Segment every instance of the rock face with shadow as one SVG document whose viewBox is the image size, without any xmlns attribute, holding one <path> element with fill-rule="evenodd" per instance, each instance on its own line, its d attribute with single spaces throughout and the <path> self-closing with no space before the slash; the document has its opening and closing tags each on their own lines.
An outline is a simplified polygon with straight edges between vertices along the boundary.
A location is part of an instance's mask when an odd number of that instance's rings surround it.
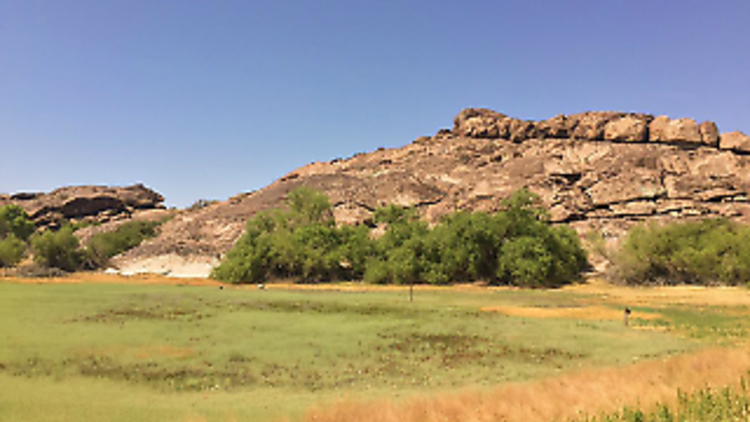
<svg viewBox="0 0 750 422">
<path fill-rule="evenodd" d="M 0 206 L 8 204 L 15 204 L 21 206 L 39 228 L 56 228 L 65 222 L 88 222 L 94 224 L 99 224 L 130 218 L 134 215 L 149 211 L 153 215 L 155 210 L 164 210 L 163 196 L 141 184 L 131 186 L 123 187 L 95 186 L 74 186 L 60 188 L 48 193 L 18 193 L 10 195 L 0 195 Z"/>
<path fill-rule="evenodd" d="M 715 123 L 637 113 L 600 111 L 558 116 L 542 121 L 520 120 L 488 109 L 465 109 L 455 118 L 453 128 L 440 130 L 436 135 L 421 137 L 403 147 L 356 154 L 349 158 L 311 164 L 293 171 L 267 187 L 192 211 L 182 212 L 163 226 L 160 235 L 117 259 L 131 263 L 169 255 L 215 261 L 229 249 L 242 233 L 245 221 L 257 212 L 281 206 L 290 190 L 302 185 L 317 189 L 329 195 L 337 222 L 343 224 L 368 223 L 375 208 L 391 203 L 417 208 L 425 219 L 434 222 L 444 215 L 458 210 L 496 211 L 501 201 L 515 191 L 525 187 L 538 194 L 549 211 L 553 222 L 570 225 L 581 233 L 594 230 L 615 243 L 632 225 L 646 221 L 668 221 L 721 216 L 745 222 L 750 218 L 748 195 L 750 191 L 750 137 L 738 132 L 720 134 Z"/>
</svg>

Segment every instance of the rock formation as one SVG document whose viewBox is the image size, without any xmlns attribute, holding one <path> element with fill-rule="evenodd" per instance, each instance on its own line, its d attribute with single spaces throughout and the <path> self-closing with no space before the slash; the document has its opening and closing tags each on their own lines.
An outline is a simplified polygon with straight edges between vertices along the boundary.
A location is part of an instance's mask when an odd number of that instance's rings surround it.
<svg viewBox="0 0 750 422">
<path fill-rule="evenodd" d="M 0 195 L 0 205 L 11 204 L 16 204 L 22 207 L 39 227 L 57 227 L 64 221 L 101 223 L 130 217 L 134 213 L 146 210 L 163 209 L 164 198 L 159 194 L 141 184 L 127 187 L 87 186 L 77 186 L 60 188 L 48 193 L 18 193 L 11 195 Z"/>
<path fill-rule="evenodd" d="M 280 206 L 288 192 L 302 184 L 318 189 L 329 195 L 337 222 L 351 224 L 369 220 L 374 208 L 391 203 L 416 207 L 427 220 L 435 221 L 445 214 L 461 209 L 496 211 L 501 200 L 516 190 L 525 187 L 538 194 L 549 209 L 552 221 L 571 225 L 581 233 L 593 230 L 616 242 L 631 225 L 645 221 L 664 221 L 705 217 L 724 217 L 745 221 L 750 220 L 750 175 L 748 171 L 750 138 L 740 133 L 720 135 L 714 123 L 636 113 L 610 112 L 587 112 L 535 122 L 516 119 L 488 109 L 466 109 L 458 115 L 451 130 L 441 130 L 435 136 L 419 138 L 403 148 L 385 149 L 324 163 L 314 163 L 289 173 L 268 187 L 193 211 L 182 213 L 163 226 L 160 236 L 118 258 L 124 266 L 174 256 L 216 263 L 242 233 L 245 221 L 258 211 Z"/>
</svg>

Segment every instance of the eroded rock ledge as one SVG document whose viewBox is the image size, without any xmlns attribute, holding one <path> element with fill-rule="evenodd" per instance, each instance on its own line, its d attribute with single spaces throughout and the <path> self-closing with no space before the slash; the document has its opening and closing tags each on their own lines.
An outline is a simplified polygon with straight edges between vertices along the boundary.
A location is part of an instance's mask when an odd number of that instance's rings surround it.
<svg viewBox="0 0 750 422">
<path fill-rule="evenodd" d="M 0 195 L 0 206 L 7 204 L 15 204 L 22 207 L 38 227 L 56 227 L 65 221 L 79 222 L 104 223 L 115 220 L 126 219 L 136 213 L 148 210 L 164 209 L 163 203 L 164 199 L 161 195 L 141 184 L 124 187 L 94 186 L 74 186 L 60 188 L 48 193 L 18 193 L 11 195 Z"/>
<path fill-rule="evenodd" d="M 715 122 L 707 121 L 699 123 L 689 118 L 680 118 L 672 119 L 666 116 L 655 116 L 648 114 L 605 111 L 587 112 L 570 115 L 559 115 L 548 120 L 536 121 L 520 120 L 488 109 L 478 108 L 470 108 L 462 111 L 454 120 L 453 135 L 481 139 L 504 139 L 516 142 L 521 142 L 531 139 L 565 139 L 599 140 L 618 142 L 641 142 L 670 143 L 687 147 L 705 146 L 745 153 L 750 152 L 750 138 L 739 131 L 721 135 Z"/>
</svg>

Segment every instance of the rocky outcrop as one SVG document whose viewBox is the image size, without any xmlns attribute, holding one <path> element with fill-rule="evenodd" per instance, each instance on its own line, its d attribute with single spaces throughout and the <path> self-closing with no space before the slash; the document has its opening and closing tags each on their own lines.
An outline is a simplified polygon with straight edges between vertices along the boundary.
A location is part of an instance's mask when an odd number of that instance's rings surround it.
<svg viewBox="0 0 750 422">
<path fill-rule="evenodd" d="M 655 117 L 651 114 L 615 112 L 588 112 L 571 115 L 559 115 L 550 119 L 536 122 L 516 119 L 488 109 L 465 109 L 454 120 L 453 135 L 482 139 L 507 139 L 518 143 L 528 139 L 559 139 L 604 140 L 618 142 L 646 142 L 669 143 L 691 147 L 702 145 L 717 147 L 719 142 L 719 133 L 715 123 L 707 121 L 699 124 L 694 119 L 684 118 L 671 119 L 666 116 Z"/>
<path fill-rule="evenodd" d="M 607 122 L 604 128 L 604 139 L 609 141 L 632 142 L 646 142 L 649 138 L 648 126 L 650 118 L 649 117 L 632 114 L 629 114 L 624 116 L 613 119 Z"/>
<path fill-rule="evenodd" d="M 11 204 L 16 204 L 22 207 L 39 227 L 56 227 L 65 221 L 77 222 L 82 221 L 101 223 L 129 217 L 138 211 L 157 209 L 163 209 L 164 198 L 159 194 L 141 184 L 125 187 L 91 186 L 77 186 L 61 188 L 48 193 L 20 193 L 0 196 L 0 205 Z"/>
<path fill-rule="evenodd" d="M 746 153 L 750 153 L 750 136 L 745 135 L 744 133 L 738 131 L 726 133 L 721 135 L 720 140 L 719 147 L 722 149 L 729 150 L 737 152 Z"/>
<path fill-rule="evenodd" d="M 699 126 L 693 119 L 682 118 L 673 120 L 666 116 L 659 116 L 652 121 L 649 126 L 650 134 L 650 140 L 654 142 L 682 142 L 695 144 L 699 144 L 703 142 L 701 131 Z M 710 142 L 705 143 L 710 144 Z"/>
<path fill-rule="evenodd" d="M 196 210 L 182 212 L 163 226 L 160 235 L 118 258 L 125 265 L 160 256 L 182 256 L 192 260 L 202 256 L 212 263 L 228 250 L 242 233 L 245 221 L 259 211 L 280 206 L 291 189 L 304 185 L 320 190 L 329 195 L 337 222 L 344 224 L 368 222 L 375 208 L 391 203 L 414 207 L 429 221 L 434 222 L 446 214 L 462 209 L 496 211 L 502 199 L 524 186 L 538 194 L 549 210 L 553 222 L 570 225 L 582 233 L 593 230 L 616 242 L 631 225 L 646 221 L 666 221 L 707 217 L 724 217 L 750 222 L 750 155 L 743 154 L 750 143 L 738 135 L 723 134 L 719 143 L 718 129 L 714 123 L 621 112 L 588 112 L 571 115 L 561 115 L 539 122 L 516 119 L 488 109 L 466 109 L 458 115 L 451 130 L 441 130 L 435 136 L 421 137 L 403 148 L 387 149 L 322 163 L 314 163 L 291 172 L 266 188 Z"/>
</svg>

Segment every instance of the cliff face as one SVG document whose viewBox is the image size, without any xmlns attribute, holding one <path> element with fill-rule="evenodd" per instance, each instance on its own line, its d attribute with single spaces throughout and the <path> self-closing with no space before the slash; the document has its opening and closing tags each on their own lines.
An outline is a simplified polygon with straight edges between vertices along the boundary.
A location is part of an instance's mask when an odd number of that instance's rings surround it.
<svg viewBox="0 0 750 422">
<path fill-rule="evenodd" d="M 390 203 L 416 207 L 427 220 L 435 221 L 445 214 L 461 209 L 495 211 L 501 200 L 523 186 L 540 195 L 555 222 L 569 224 L 580 232 L 596 230 L 614 242 L 632 225 L 647 220 L 662 221 L 721 216 L 744 221 L 750 219 L 750 174 L 747 170 L 750 150 L 750 138 L 740 133 L 720 134 L 715 124 L 641 114 L 613 112 L 589 112 L 536 122 L 517 120 L 487 109 L 466 109 L 457 116 L 452 130 L 442 130 L 434 136 L 420 138 L 403 148 L 382 150 L 324 163 L 314 163 L 296 170 L 263 189 L 194 211 L 182 213 L 163 226 L 161 235 L 120 257 L 120 264 L 131 269 L 150 269 L 146 262 L 159 260 L 160 271 L 180 273 L 164 256 L 180 257 L 181 262 L 199 262 L 210 269 L 241 234 L 246 220 L 258 211 L 279 206 L 289 191 L 303 184 L 325 192 L 334 206 L 334 216 L 339 223 L 351 224 L 368 220 L 376 207 Z"/>
</svg>

